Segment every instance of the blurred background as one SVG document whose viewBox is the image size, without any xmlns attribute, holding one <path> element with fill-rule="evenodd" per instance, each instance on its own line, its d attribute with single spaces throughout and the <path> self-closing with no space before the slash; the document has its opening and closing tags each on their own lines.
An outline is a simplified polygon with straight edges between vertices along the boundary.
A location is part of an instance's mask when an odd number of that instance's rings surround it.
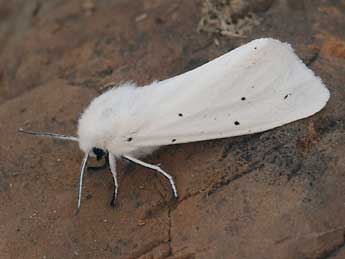
<svg viewBox="0 0 345 259">
<path fill-rule="evenodd" d="M 0 1 L 0 258 L 176 258 L 345 258 L 345 102 L 345 0 L 340 0 L 111 0 L 16 0 Z M 109 207 L 112 189 L 112 178 L 107 170 L 88 173 L 85 178 L 83 206 L 79 215 L 75 215 L 79 167 L 82 155 L 77 144 L 18 135 L 15 130 L 21 127 L 74 135 L 80 114 L 92 98 L 103 92 L 109 84 L 131 81 L 144 85 L 155 80 L 162 80 L 195 68 L 247 42 L 260 37 L 273 37 L 290 43 L 304 62 L 325 82 L 331 93 L 331 98 L 325 109 L 313 117 L 268 132 L 234 138 L 164 147 L 146 160 L 152 163 L 161 163 L 163 168 L 175 176 L 181 197 L 178 202 L 171 201 L 170 186 L 160 176 L 140 167 L 120 165 L 120 186 L 117 209 Z"/>
</svg>

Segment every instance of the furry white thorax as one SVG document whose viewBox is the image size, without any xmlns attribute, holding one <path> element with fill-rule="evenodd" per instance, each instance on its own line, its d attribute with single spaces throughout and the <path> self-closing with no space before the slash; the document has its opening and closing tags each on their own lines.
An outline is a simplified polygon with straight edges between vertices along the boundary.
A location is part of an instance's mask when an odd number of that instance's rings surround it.
<svg viewBox="0 0 345 259">
<path fill-rule="evenodd" d="M 92 100 L 92 101 L 81 116 L 79 120 L 78 130 L 79 146 L 85 152 L 90 152 L 94 147 L 109 151 L 114 155 L 118 157 L 122 155 L 131 155 L 137 157 L 143 156 L 151 153 L 159 147 L 140 147 L 132 144 L 133 137 L 140 127 L 145 126 L 145 121 L 139 122 L 136 116 L 144 107 L 144 102 L 147 96 L 147 89 L 157 83 L 153 82 L 152 84 L 145 87 L 146 88 L 138 87 L 132 83 L 127 83 L 115 88 L 113 88 Z"/>
</svg>

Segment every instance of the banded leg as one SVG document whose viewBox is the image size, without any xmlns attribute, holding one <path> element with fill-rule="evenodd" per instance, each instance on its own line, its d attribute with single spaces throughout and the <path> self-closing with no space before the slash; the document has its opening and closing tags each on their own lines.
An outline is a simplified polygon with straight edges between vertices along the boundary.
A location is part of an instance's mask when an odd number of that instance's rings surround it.
<svg viewBox="0 0 345 259">
<path fill-rule="evenodd" d="M 114 185 L 114 189 L 112 198 L 111 203 L 110 203 L 112 207 L 115 207 L 116 197 L 117 199 L 118 187 L 117 175 L 116 164 L 116 159 L 114 155 L 110 153 L 109 154 L 109 162 L 110 168 L 113 178 Z"/>
<path fill-rule="evenodd" d="M 142 161 L 130 156 L 126 155 L 124 155 L 123 158 L 147 168 L 154 170 L 161 174 L 169 180 L 173 193 L 174 197 L 178 199 L 178 195 L 175 182 L 174 181 L 173 177 L 160 168 L 159 166 L 150 164 Z"/>
</svg>

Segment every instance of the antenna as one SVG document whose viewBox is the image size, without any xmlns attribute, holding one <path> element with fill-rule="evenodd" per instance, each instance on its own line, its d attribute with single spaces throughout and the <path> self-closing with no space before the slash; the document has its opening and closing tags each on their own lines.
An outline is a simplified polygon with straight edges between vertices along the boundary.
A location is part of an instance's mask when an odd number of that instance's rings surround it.
<svg viewBox="0 0 345 259">
<path fill-rule="evenodd" d="M 17 131 L 21 133 L 23 133 L 37 136 L 44 137 L 59 139 L 63 140 L 74 141 L 78 142 L 79 141 L 77 137 L 73 136 L 67 136 L 65 135 L 52 133 L 46 132 L 28 131 L 21 128 L 20 127 Z"/>
</svg>

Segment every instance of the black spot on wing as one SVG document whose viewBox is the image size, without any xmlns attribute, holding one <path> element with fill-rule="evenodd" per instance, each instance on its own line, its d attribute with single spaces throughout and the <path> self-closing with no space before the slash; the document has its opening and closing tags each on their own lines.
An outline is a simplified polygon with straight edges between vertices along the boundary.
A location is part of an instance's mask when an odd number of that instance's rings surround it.
<svg viewBox="0 0 345 259">
<path fill-rule="evenodd" d="M 237 121 L 236 121 L 233 123 L 237 126 L 241 124 Z"/>
<path fill-rule="evenodd" d="M 286 99 L 292 94 L 288 93 L 290 94 L 286 94 L 284 97 L 284 99 Z"/>
<path fill-rule="evenodd" d="M 244 101 L 246 100 L 246 97 L 242 97 L 241 100 Z"/>
<path fill-rule="evenodd" d="M 176 142 L 176 139 L 172 139 L 171 141 L 172 143 Z"/>
<path fill-rule="evenodd" d="M 183 117 L 183 114 L 181 113 L 178 114 L 179 117 Z"/>
<path fill-rule="evenodd" d="M 128 140 L 126 141 L 130 142 L 134 139 L 131 137 L 130 137 L 126 139 Z"/>
</svg>

